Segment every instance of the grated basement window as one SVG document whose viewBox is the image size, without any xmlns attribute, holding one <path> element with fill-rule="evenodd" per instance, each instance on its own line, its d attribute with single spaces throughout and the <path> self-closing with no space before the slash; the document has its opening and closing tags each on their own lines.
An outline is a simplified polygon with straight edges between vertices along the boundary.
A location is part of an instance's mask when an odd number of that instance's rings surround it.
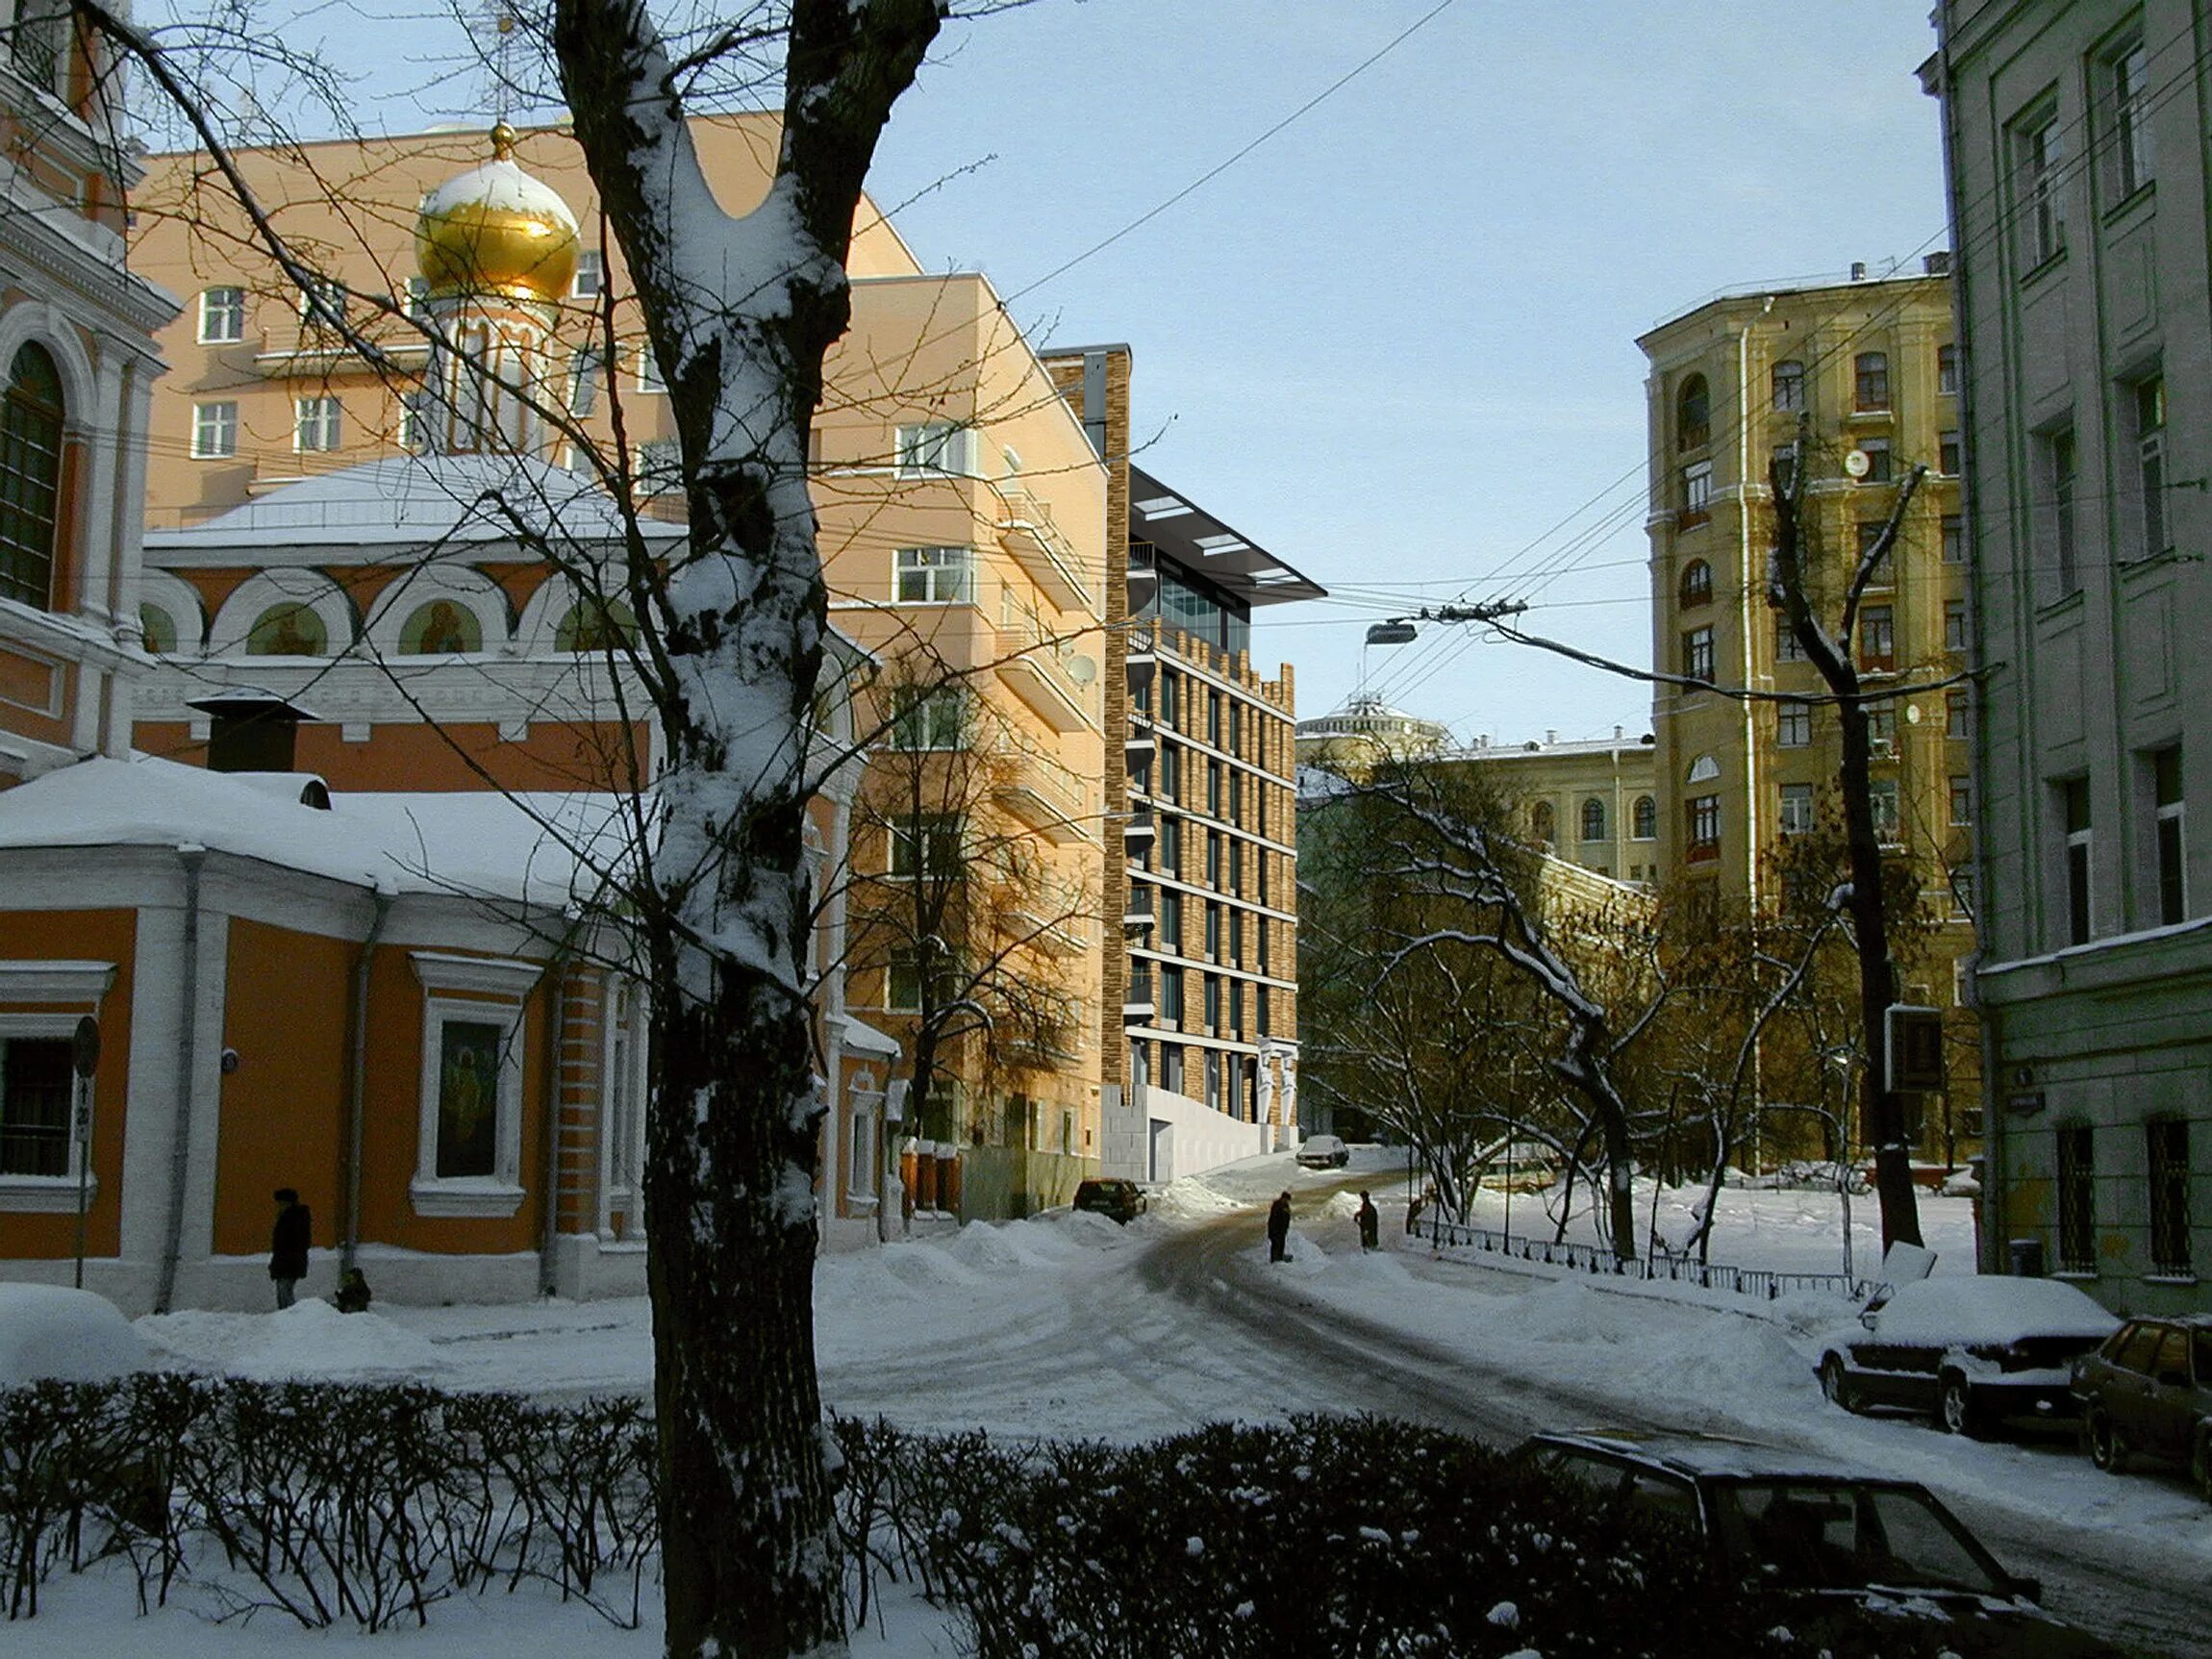
<svg viewBox="0 0 2212 1659">
<path fill-rule="evenodd" d="M 2189 1206 L 2188 1201 L 2190 1178 L 2188 1123 L 2178 1119 L 2159 1119 L 2146 1122 L 2149 1182 L 2149 1245 L 2153 1273 L 2162 1276 L 2188 1276 L 2192 1274 Z"/>
<path fill-rule="evenodd" d="M 2094 1131 L 2088 1124 L 2060 1127 L 2056 1134 L 2057 1215 L 2058 1229 L 2057 1249 L 2060 1271 L 2074 1273 L 2095 1273 L 2096 1268 L 2094 1242 Z"/>
</svg>

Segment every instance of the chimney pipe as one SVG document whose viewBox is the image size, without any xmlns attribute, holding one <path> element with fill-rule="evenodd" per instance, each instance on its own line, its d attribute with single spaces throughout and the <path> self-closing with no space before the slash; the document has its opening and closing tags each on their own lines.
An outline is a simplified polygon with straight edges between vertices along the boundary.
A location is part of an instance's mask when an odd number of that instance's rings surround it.
<svg viewBox="0 0 2212 1659">
<path fill-rule="evenodd" d="M 209 770 L 227 773 L 259 772 L 287 773 L 296 771 L 296 726 L 317 716 L 273 691 L 239 688 L 189 701 L 187 706 L 211 717 L 206 765 Z"/>
</svg>

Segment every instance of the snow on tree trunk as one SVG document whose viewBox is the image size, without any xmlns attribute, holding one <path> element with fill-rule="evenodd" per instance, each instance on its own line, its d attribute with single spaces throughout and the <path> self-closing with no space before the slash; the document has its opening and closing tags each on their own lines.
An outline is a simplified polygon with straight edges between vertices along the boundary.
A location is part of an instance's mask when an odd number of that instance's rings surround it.
<svg viewBox="0 0 2212 1659">
<path fill-rule="evenodd" d="M 811 1330 L 818 1115 L 801 972 L 809 907 L 803 850 L 808 715 L 825 635 L 825 597 L 804 465 L 825 354 L 850 317 L 844 261 L 862 183 L 883 125 L 942 23 L 936 0 L 796 0 L 790 9 L 784 129 L 774 182 L 757 209 L 734 217 L 715 200 L 689 139 L 679 74 L 639 0 L 556 0 L 553 42 L 578 140 L 639 293 L 680 438 L 691 540 L 653 619 L 670 686 L 660 710 L 668 762 L 659 789 L 665 826 L 651 879 L 664 922 L 652 941 L 658 1072 L 649 1108 L 645 1191 L 661 1459 L 667 1653 L 792 1655 L 843 1650 L 842 1587 Z"/>
</svg>

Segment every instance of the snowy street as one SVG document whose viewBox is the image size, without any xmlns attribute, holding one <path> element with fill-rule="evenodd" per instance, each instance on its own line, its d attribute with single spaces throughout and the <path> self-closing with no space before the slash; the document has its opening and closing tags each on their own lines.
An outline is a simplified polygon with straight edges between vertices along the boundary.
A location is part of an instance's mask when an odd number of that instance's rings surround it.
<svg viewBox="0 0 2212 1659">
<path fill-rule="evenodd" d="M 1063 1214 L 823 1260 L 817 1274 L 817 1334 L 825 1398 L 834 1410 L 926 1429 L 979 1425 L 1002 1435 L 1142 1439 L 1219 1418 L 1277 1419 L 1296 1411 L 1369 1411 L 1433 1422 L 1505 1444 L 1536 1428 L 1646 1424 L 1735 1433 L 1866 1462 L 1927 1484 L 1954 1505 L 2011 1570 L 2043 1577 L 2052 1611 L 2158 1655 L 2212 1655 L 2201 1594 L 2212 1560 L 2212 1514 L 2177 1476 L 2143 1470 L 2106 1476 L 2064 1444 L 1967 1443 L 1911 1419 L 1852 1419 L 1822 1400 L 1812 1372 L 1824 1330 L 1849 1320 L 1848 1307 L 1805 1296 L 1772 1305 L 1706 1293 L 1704 1306 L 1638 1286 L 1599 1289 L 1582 1279 L 1432 1258 L 1403 1235 L 1404 1178 L 1363 1150 L 1347 1172 L 1298 1170 L 1286 1156 L 1266 1157 L 1173 1186 L 1126 1230 L 1097 1217 Z M 443 1385 L 569 1395 L 649 1386 L 649 1338 L 642 1302 L 390 1310 L 351 1320 L 311 1301 L 281 1317 L 184 1314 L 138 1324 L 172 1363 L 257 1375 L 421 1376 Z M 1730 1194 L 1759 1215 L 1763 1261 L 1748 1260 L 1750 1215 L 1724 1210 L 1714 1258 L 1750 1266 L 1784 1260 L 1832 1194 Z M 1266 1200 L 1287 1186 L 1294 1194 L 1293 1261 L 1270 1268 L 1260 1233 Z M 1351 1214 L 1364 1182 L 1383 1208 L 1382 1250 L 1360 1252 Z M 1929 1238 L 1956 1240 L 1960 1218 L 1930 1204 Z"/>
</svg>

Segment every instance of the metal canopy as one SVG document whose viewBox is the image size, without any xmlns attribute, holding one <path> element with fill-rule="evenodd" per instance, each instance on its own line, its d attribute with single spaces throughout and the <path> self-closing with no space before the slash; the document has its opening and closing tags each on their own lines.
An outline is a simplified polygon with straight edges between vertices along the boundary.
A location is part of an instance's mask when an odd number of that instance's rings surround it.
<svg viewBox="0 0 2212 1659">
<path fill-rule="evenodd" d="M 1327 591 L 1139 468 L 1132 465 L 1130 535 L 1156 547 L 1165 561 L 1188 570 L 1238 599 L 1254 606 L 1325 597 Z"/>
</svg>

